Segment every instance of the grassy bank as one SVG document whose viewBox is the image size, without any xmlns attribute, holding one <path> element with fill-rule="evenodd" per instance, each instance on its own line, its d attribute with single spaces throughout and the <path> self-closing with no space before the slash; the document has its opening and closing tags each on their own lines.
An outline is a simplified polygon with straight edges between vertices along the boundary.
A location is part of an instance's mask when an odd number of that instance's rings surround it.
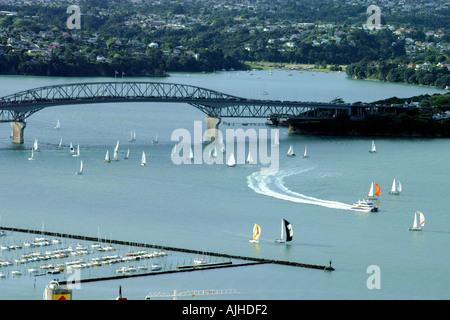
<svg viewBox="0 0 450 320">
<path fill-rule="evenodd" d="M 286 63 L 264 62 L 260 62 L 246 61 L 243 63 L 249 67 L 249 68 L 254 69 L 258 69 L 262 70 L 267 69 L 284 69 L 282 68 L 291 69 L 303 69 L 315 71 L 338 71 L 333 69 L 334 65 L 327 65 L 324 69 L 324 66 L 318 66 L 314 64 L 304 64 Z M 345 72 L 347 65 L 340 65 L 337 67 L 340 67 L 342 72 Z"/>
</svg>

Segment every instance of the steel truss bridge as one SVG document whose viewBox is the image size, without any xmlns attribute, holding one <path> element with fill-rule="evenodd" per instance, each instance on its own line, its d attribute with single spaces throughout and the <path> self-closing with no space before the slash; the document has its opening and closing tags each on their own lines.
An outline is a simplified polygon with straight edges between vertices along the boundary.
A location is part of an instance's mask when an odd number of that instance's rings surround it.
<svg viewBox="0 0 450 320">
<path fill-rule="evenodd" d="M 293 117 L 314 119 L 323 118 L 331 118 L 342 112 L 351 115 L 352 105 L 346 104 L 268 100 L 248 99 L 203 88 L 189 85 L 157 82 L 94 82 L 90 83 L 75 83 L 47 86 L 17 92 L 0 98 L 0 122 L 22 122 L 34 113 L 47 107 L 63 105 L 89 104 L 123 102 L 131 102 L 184 103 L 192 105 L 210 117 L 221 118 L 231 117 L 248 118 L 266 118 L 272 114 L 278 114 L 289 115 Z M 365 106 L 366 111 L 371 106 Z"/>
<path fill-rule="evenodd" d="M 191 105 L 203 112 L 209 117 L 220 119 L 225 118 L 264 118 L 276 114 L 298 119 L 332 119 L 341 113 L 353 117 L 362 117 L 366 114 L 383 112 L 379 106 L 371 105 L 360 105 L 290 101 L 249 99 L 195 86 L 181 84 L 158 82 L 115 82 L 99 82 L 71 83 L 41 87 L 18 92 L 0 98 L 0 122 L 9 122 L 20 124 L 21 134 L 26 124 L 26 119 L 35 113 L 47 107 L 66 105 L 108 103 L 119 102 L 123 103 L 136 102 L 146 103 L 150 102 L 161 103 L 183 103 Z"/>
</svg>

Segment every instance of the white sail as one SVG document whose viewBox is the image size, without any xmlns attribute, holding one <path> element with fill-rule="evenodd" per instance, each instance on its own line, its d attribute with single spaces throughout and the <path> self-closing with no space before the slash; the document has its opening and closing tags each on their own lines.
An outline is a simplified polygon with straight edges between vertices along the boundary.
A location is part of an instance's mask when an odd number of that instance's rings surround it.
<svg viewBox="0 0 450 320">
<path fill-rule="evenodd" d="M 253 158 L 251 153 L 249 150 L 248 156 L 246 162 L 250 164 L 253 164 Z"/>
<path fill-rule="evenodd" d="M 58 148 L 61 148 L 62 144 L 62 137 L 60 137 L 60 139 L 59 143 Z"/>
<path fill-rule="evenodd" d="M 74 153 L 74 150 L 72 142 L 70 142 L 69 149 L 70 149 L 70 153 Z"/>
<path fill-rule="evenodd" d="M 417 211 L 414 213 L 414 217 L 413 226 L 409 228 L 409 230 L 414 231 L 421 231 L 425 223 L 425 219 L 424 214 L 419 211 Z"/>
<path fill-rule="evenodd" d="M 294 153 L 293 147 L 291 144 L 290 147 L 287 153 L 287 156 L 295 156 L 295 151 Z"/>
<path fill-rule="evenodd" d="M 425 218 L 423 214 L 424 213 L 422 213 L 419 211 L 417 211 L 417 213 L 419 217 L 419 226 L 422 227 L 425 225 Z"/>
<path fill-rule="evenodd" d="M 392 190 L 388 193 L 391 194 L 396 195 L 400 194 L 402 190 L 402 186 L 400 182 L 394 178 L 391 189 Z"/>
<path fill-rule="evenodd" d="M 272 142 L 272 146 L 278 146 L 279 144 L 279 139 L 278 128 L 275 132 L 275 136 L 273 141 Z"/>
<path fill-rule="evenodd" d="M 34 150 L 32 147 L 31 152 L 31 156 L 27 159 L 31 161 L 34 160 L 35 160 Z"/>
<path fill-rule="evenodd" d="M 156 133 L 155 139 L 151 142 L 154 144 L 156 144 L 160 141 L 158 139 L 158 134 Z"/>
<path fill-rule="evenodd" d="M 214 147 L 211 154 L 211 158 L 216 158 L 218 153 L 217 151 L 217 147 L 215 145 Z"/>
<path fill-rule="evenodd" d="M 177 145 L 175 145 L 172 150 L 171 152 L 171 156 L 172 158 L 175 157 L 176 153 L 177 155 Z"/>
<path fill-rule="evenodd" d="M 75 157 L 79 157 L 80 155 L 80 151 L 79 142 L 77 145 L 77 149 L 76 153 L 71 156 Z"/>
<path fill-rule="evenodd" d="M 60 126 L 60 122 L 59 119 L 58 119 L 56 124 L 54 128 L 57 129 L 58 129 L 62 126 Z"/>
<path fill-rule="evenodd" d="M 129 148 L 127 151 L 126 157 L 125 155 L 124 159 L 128 159 L 129 158 L 130 150 Z"/>
<path fill-rule="evenodd" d="M 130 134 L 130 139 L 128 141 L 132 142 L 136 140 L 136 135 L 135 131 L 132 130 Z"/>
<path fill-rule="evenodd" d="M 80 164 L 80 168 L 78 172 L 76 174 L 80 175 L 81 174 L 83 173 L 83 162 L 81 159 Z"/>
<path fill-rule="evenodd" d="M 114 161 L 118 161 L 119 160 L 118 157 L 118 153 L 116 149 L 115 149 L 113 153 L 113 158 L 110 160 Z"/>
<path fill-rule="evenodd" d="M 144 151 L 143 151 L 141 159 L 141 166 L 145 166 L 146 164 L 146 156 Z"/>
<path fill-rule="evenodd" d="M 106 153 L 105 157 L 104 162 L 110 162 L 109 150 L 107 150 Z"/>
<path fill-rule="evenodd" d="M 305 144 L 305 148 L 304 153 L 302 157 L 303 158 L 308 158 L 307 150 L 307 146 Z"/>
<path fill-rule="evenodd" d="M 116 147 L 115 145 L 114 151 L 117 152 L 119 147 L 119 140 L 117 140 Z"/>
<path fill-rule="evenodd" d="M 232 167 L 236 166 L 236 163 L 233 152 L 228 159 L 227 162 L 227 166 Z"/>
<path fill-rule="evenodd" d="M 372 140 L 372 146 L 370 151 L 368 152 L 372 153 L 376 153 L 376 148 L 374 140 Z"/>
<path fill-rule="evenodd" d="M 37 137 L 34 141 L 33 149 L 36 151 L 38 150 L 38 142 Z"/>
</svg>

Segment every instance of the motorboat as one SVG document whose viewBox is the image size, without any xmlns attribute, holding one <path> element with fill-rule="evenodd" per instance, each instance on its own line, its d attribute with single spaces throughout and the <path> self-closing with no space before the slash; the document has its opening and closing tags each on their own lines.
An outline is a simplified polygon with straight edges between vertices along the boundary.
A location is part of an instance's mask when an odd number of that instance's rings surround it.
<svg viewBox="0 0 450 320">
<path fill-rule="evenodd" d="M 353 204 L 351 209 L 357 211 L 372 212 L 376 212 L 378 211 L 378 207 L 373 204 L 372 202 L 365 200 L 357 200 L 359 201 Z"/>
</svg>

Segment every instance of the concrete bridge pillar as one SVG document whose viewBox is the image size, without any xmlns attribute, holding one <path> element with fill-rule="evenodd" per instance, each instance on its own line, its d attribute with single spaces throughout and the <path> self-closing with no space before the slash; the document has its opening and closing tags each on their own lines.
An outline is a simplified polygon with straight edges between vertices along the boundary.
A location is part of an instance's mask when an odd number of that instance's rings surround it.
<svg viewBox="0 0 450 320">
<path fill-rule="evenodd" d="M 26 126 L 26 123 L 24 122 L 11 122 L 12 132 L 12 142 L 15 143 L 23 144 L 24 142 L 24 130 Z"/>
<path fill-rule="evenodd" d="M 207 134 L 208 141 L 215 140 L 218 136 L 217 130 L 219 129 L 219 125 L 221 121 L 221 119 L 219 118 L 211 117 L 207 117 L 205 118 L 207 125 L 207 130 L 208 128 Z M 217 129 L 215 130 L 210 130 L 208 129 Z"/>
</svg>

